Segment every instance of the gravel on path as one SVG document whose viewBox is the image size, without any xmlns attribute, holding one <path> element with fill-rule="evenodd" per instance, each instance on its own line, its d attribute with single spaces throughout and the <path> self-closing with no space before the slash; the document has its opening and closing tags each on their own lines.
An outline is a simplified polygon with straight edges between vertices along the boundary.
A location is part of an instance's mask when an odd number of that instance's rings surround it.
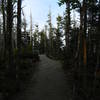
<svg viewBox="0 0 100 100">
<path fill-rule="evenodd" d="M 48 58 L 44 55 L 40 55 L 40 60 L 41 60 L 38 65 L 37 68 L 37 69 L 34 74 L 32 78 L 30 83 L 27 88 L 23 93 L 19 93 L 13 100 L 71 100 L 70 95 L 71 94 L 70 87 L 67 81 L 66 76 L 63 71 L 62 66 L 60 62 L 55 60 L 52 60 Z"/>
</svg>

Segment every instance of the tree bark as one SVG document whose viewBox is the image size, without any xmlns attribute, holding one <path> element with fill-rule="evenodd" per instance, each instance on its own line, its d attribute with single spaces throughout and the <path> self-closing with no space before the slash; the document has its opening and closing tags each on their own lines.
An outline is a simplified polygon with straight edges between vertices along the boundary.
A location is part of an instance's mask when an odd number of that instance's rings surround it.
<svg viewBox="0 0 100 100">
<path fill-rule="evenodd" d="M 66 44 L 67 50 L 69 47 L 69 40 L 70 28 L 70 20 L 71 22 L 70 17 L 70 0 L 67 0 L 66 5 L 66 23 L 65 32 L 66 40 Z"/>
<path fill-rule="evenodd" d="M 8 35 L 7 33 L 8 39 L 8 43 L 9 47 L 8 45 L 9 58 L 9 65 L 11 68 L 13 61 L 13 52 L 12 48 L 13 50 L 12 45 L 12 27 L 13 23 L 12 25 L 13 21 L 13 9 L 12 0 L 8 0 L 7 3 L 7 31 Z"/>
<path fill-rule="evenodd" d="M 17 47 L 19 52 L 20 52 L 21 46 L 21 4 L 22 0 L 18 0 L 17 7 Z"/>
<path fill-rule="evenodd" d="M 7 42 L 6 39 L 7 41 L 6 37 L 5 26 L 5 10 L 4 3 L 5 5 L 5 0 L 2 0 L 2 5 L 3 17 L 3 28 L 4 40 L 4 57 L 6 57 L 6 52 L 7 46 Z"/>
</svg>

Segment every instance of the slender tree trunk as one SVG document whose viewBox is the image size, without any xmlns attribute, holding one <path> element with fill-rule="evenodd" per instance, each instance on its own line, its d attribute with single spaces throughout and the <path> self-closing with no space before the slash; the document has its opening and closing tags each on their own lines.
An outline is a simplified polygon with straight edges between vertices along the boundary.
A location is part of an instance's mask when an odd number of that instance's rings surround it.
<svg viewBox="0 0 100 100">
<path fill-rule="evenodd" d="M 84 66 L 83 68 L 83 21 L 84 23 L 83 18 L 83 7 L 80 7 L 80 30 L 78 36 L 78 43 L 76 57 L 78 57 L 78 63 L 76 63 L 76 65 L 74 77 L 76 82 L 75 83 L 73 87 L 73 96 L 74 94 L 73 98 L 76 100 L 78 99 L 80 95 L 79 96 L 78 92 L 82 92 L 80 91 L 84 89 L 82 88 L 83 78 L 83 72 L 84 74 L 83 70 Z M 77 67 L 78 65 L 78 69 Z M 81 88 L 81 90 L 79 89 Z"/>
<path fill-rule="evenodd" d="M 71 22 L 70 17 L 70 0 L 67 0 L 66 5 L 66 23 L 65 32 L 66 40 L 66 44 L 67 50 L 69 47 L 69 40 L 70 28 L 70 20 Z"/>
<path fill-rule="evenodd" d="M 3 17 L 3 28 L 4 40 L 4 47 L 5 45 L 4 50 L 4 57 L 6 57 L 6 50 L 7 48 L 6 43 L 7 45 L 6 41 L 6 37 L 5 26 L 5 10 L 4 3 L 5 5 L 5 0 L 2 0 L 2 5 Z"/>
<path fill-rule="evenodd" d="M 21 37 L 21 4 L 22 0 L 18 0 L 17 5 L 17 43 L 18 53 L 17 57 L 18 55 L 17 60 L 18 65 L 16 67 L 16 72 L 19 72 L 20 63 L 20 59 L 19 58 L 21 54 L 21 48 L 22 44 Z M 17 77 L 16 82 L 18 88 L 19 86 L 19 75 L 20 74 L 16 73 L 17 75 Z"/>
<path fill-rule="evenodd" d="M 30 43 L 32 46 L 32 13 L 30 11 Z"/>
<path fill-rule="evenodd" d="M 10 68 L 12 66 L 13 60 L 13 56 L 12 43 L 12 27 L 13 23 L 12 25 L 13 21 L 13 9 L 12 0 L 8 0 L 7 3 L 7 27 L 8 39 L 8 43 L 9 47 L 8 45 L 9 57 L 9 62 Z"/>
<path fill-rule="evenodd" d="M 5 78 L 7 79 L 5 79 L 8 83 L 5 84 L 7 85 L 8 84 L 9 87 L 6 88 L 6 91 L 9 93 L 11 89 L 11 85 L 10 87 L 9 85 L 14 83 L 12 83 L 13 81 L 11 80 L 14 80 L 14 73 L 13 75 L 14 71 L 13 73 L 14 65 L 14 64 L 13 60 L 14 62 L 13 58 L 13 54 L 12 41 L 12 33 L 13 19 L 13 9 L 12 0 L 7 0 L 7 37 L 8 41 L 7 39 L 8 47 L 7 46 L 8 51 L 9 63 L 6 67 L 7 67 L 7 73 L 6 71 L 7 76 Z M 9 79 L 9 82 L 8 81 Z"/>
<path fill-rule="evenodd" d="M 87 49 L 86 38 L 87 26 L 87 9 L 86 0 L 84 0 L 83 3 L 83 10 L 84 16 L 83 14 L 84 18 L 84 27 L 83 32 L 84 30 L 83 39 L 83 60 L 85 67 L 87 64 Z"/>
<path fill-rule="evenodd" d="M 87 33 L 87 0 L 83 0 L 83 21 L 84 19 L 83 26 L 83 65 L 84 69 L 83 72 L 84 70 L 83 77 L 84 86 L 83 84 L 84 87 L 84 90 L 88 90 L 86 91 L 86 95 L 88 95 L 89 97 L 90 93 L 89 91 L 91 87 L 92 86 L 88 87 L 87 88 L 87 83 L 88 83 L 92 80 L 90 80 L 88 76 L 92 74 L 90 73 L 89 72 L 89 68 L 91 68 L 87 66 L 87 41 L 86 37 Z M 91 84 L 90 85 L 93 83 L 91 81 Z"/>
<path fill-rule="evenodd" d="M 44 41 L 45 39 L 44 46 L 44 53 L 47 54 L 47 25 L 45 25 L 45 29 L 44 34 L 45 34 L 45 38 Z"/>
<path fill-rule="evenodd" d="M 18 6 L 17 11 L 17 44 L 18 50 L 20 53 L 21 45 L 21 4 L 22 0 L 18 0 L 17 8 Z"/>
<path fill-rule="evenodd" d="M 50 46 L 49 55 L 53 55 L 53 32 L 52 28 L 51 15 L 51 10 L 48 15 L 49 20 L 48 18 L 49 31 L 49 36 L 50 44 L 49 42 Z"/>
<path fill-rule="evenodd" d="M 84 91 L 88 88 L 86 87 L 87 85 L 87 48 L 86 39 L 87 25 L 87 15 L 86 2 L 87 1 L 83 0 L 83 4 L 80 10 L 80 53 L 79 60 L 80 58 L 79 71 L 79 85 L 81 89 L 81 90 L 78 91 L 83 92 L 84 96 L 84 98 L 87 98 L 87 94 L 88 96 L 87 91 Z"/>
</svg>

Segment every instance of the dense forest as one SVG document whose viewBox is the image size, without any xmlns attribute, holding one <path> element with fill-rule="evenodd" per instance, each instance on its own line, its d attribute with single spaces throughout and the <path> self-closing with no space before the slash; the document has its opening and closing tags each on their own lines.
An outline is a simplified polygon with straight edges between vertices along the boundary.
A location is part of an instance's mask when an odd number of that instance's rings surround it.
<svg viewBox="0 0 100 100">
<path fill-rule="evenodd" d="M 49 11 L 47 16 L 48 20 L 45 22 L 47 23 L 42 30 L 39 29 L 39 25 L 35 24 L 33 30 L 32 15 L 31 13 L 30 16 L 30 27 L 29 31 L 27 28 L 27 23 L 22 4 L 25 1 L 19 0 L 0 0 L 0 96 L 1 100 L 6 100 L 12 96 L 14 94 L 20 91 L 21 86 L 25 81 L 29 79 L 28 75 L 32 73 L 31 70 L 33 67 L 35 71 L 36 66 L 37 68 L 36 62 L 40 60 L 37 56 L 38 51 L 40 55 L 44 54 L 51 59 L 58 60 L 62 63 L 62 67 L 66 74 L 69 73 L 72 75 L 72 99 L 75 100 L 100 100 L 100 50 L 100 0 L 57 0 L 59 7 L 65 4 L 66 8 L 63 15 L 58 14 L 57 18 L 56 19 L 57 26 L 55 28 L 52 22 L 52 13 L 53 12 Z M 74 18 L 73 20 L 72 16 L 72 14 L 79 17 L 79 21 L 78 21 Z M 34 53 L 33 55 L 34 48 L 35 49 L 36 49 Z"/>
</svg>

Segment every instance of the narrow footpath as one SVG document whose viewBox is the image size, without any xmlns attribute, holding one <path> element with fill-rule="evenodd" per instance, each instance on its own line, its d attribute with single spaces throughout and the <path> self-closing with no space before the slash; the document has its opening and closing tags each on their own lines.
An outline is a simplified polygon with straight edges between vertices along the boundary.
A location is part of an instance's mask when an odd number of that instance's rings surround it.
<svg viewBox="0 0 100 100">
<path fill-rule="evenodd" d="M 23 93 L 19 93 L 18 96 L 15 97 L 14 100 L 71 100 L 70 95 L 71 94 L 70 87 L 67 82 L 66 75 L 65 75 L 61 65 L 59 61 L 52 60 L 48 58 L 44 55 L 41 55 L 40 58 L 41 61 L 39 63 L 37 67 L 37 70 L 36 70 L 34 75 L 33 76 L 29 85 L 27 88 Z"/>
</svg>

